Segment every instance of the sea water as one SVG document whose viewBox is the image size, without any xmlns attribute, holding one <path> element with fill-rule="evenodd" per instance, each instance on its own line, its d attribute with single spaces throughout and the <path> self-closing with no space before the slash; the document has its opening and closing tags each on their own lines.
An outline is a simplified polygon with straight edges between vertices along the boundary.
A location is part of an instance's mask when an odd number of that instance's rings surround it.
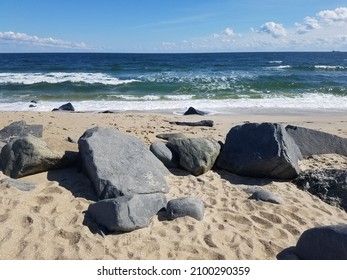
<svg viewBox="0 0 347 280">
<path fill-rule="evenodd" d="M 144 54 L 90 53 L 26 53 L 0 54 L 0 110 L 21 110 L 48 111 L 67 102 L 71 102 L 77 111 L 132 110 L 163 110 L 182 111 L 191 106 L 212 112 L 230 112 L 237 108 L 315 109 L 320 110 L 347 110 L 347 52 L 297 52 L 293 53 L 279 52 L 268 52 L 266 53 L 209 53 L 187 54 Z"/>
</svg>

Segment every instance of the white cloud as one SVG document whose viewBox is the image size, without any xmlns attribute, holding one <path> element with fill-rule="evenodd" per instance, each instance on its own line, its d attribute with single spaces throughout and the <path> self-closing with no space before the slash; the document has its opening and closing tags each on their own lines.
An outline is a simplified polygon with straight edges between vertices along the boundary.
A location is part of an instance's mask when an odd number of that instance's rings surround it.
<svg viewBox="0 0 347 280">
<path fill-rule="evenodd" d="M 282 24 L 278 24 L 274 22 L 266 22 L 265 24 L 261 26 L 259 32 L 262 33 L 266 33 L 271 35 L 272 37 L 277 38 L 281 37 L 286 36 L 287 32 L 285 28 L 284 28 Z"/>
<path fill-rule="evenodd" d="M 88 49 L 88 46 L 82 42 L 78 43 L 66 41 L 59 39 L 55 39 L 50 37 L 48 38 L 42 38 L 34 35 L 30 35 L 23 33 L 17 33 L 10 31 L 8 32 L 0 32 L 0 44 L 4 43 L 16 45 L 22 45 L 33 46 L 31 45 L 46 47 L 51 47 L 67 49 Z"/>
<path fill-rule="evenodd" d="M 321 28 L 321 27 L 317 19 L 310 17 L 306 17 L 303 24 L 298 23 L 294 24 L 297 26 L 297 33 L 299 34 L 303 34 L 308 32 L 312 30 L 315 30 Z"/>
<path fill-rule="evenodd" d="M 235 34 L 232 28 L 228 27 L 227 27 L 224 32 L 225 35 L 228 36 L 234 36 Z"/>
<path fill-rule="evenodd" d="M 337 23 L 346 23 L 347 21 L 347 8 L 345 7 L 339 7 L 341 8 L 337 8 L 334 10 L 328 10 L 320 11 L 317 15 L 318 19 L 328 24 Z"/>
<path fill-rule="evenodd" d="M 316 15 L 304 17 L 301 23 L 294 23 L 291 27 L 285 28 L 282 24 L 273 22 L 267 22 L 259 28 L 250 28 L 248 32 L 240 33 L 235 33 L 231 27 L 227 27 L 223 31 L 200 38 L 192 38 L 170 45 L 170 51 L 182 51 L 186 52 L 193 51 L 284 51 L 327 51 L 336 50 L 347 51 L 347 8 L 342 8 L 331 10 L 320 11 Z M 264 36 L 265 33 L 272 36 Z"/>
</svg>

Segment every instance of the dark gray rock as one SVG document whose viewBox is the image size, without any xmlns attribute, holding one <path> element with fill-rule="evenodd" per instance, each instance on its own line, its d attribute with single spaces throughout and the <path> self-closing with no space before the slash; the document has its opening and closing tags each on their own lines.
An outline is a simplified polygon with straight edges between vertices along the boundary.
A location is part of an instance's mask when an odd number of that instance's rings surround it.
<svg viewBox="0 0 347 280">
<path fill-rule="evenodd" d="M 75 111 L 75 109 L 71 103 L 70 102 L 62 105 L 58 108 L 54 108 L 52 111 Z"/>
<path fill-rule="evenodd" d="M 303 156 L 308 156 L 322 154 L 330 154 L 332 153 L 347 156 L 347 139 L 338 136 L 323 132 L 311 129 L 300 127 L 288 125 L 286 126 L 286 130 L 293 139 L 298 146 Z"/>
<path fill-rule="evenodd" d="M 318 227 L 312 228 L 305 231 L 300 237 L 297 243 L 296 248 L 296 253 L 300 259 L 311 260 L 347 260 L 347 224 L 341 224 L 339 225 L 334 225 Z"/>
<path fill-rule="evenodd" d="M 203 121 L 191 122 L 185 122 L 179 121 L 170 122 L 168 123 L 178 125 L 185 126 L 202 126 L 213 127 L 214 123 L 213 120 L 201 120 Z"/>
<path fill-rule="evenodd" d="M 86 131 L 81 137 L 78 142 L 82 166 L 84 172 L 91 181 L 98 195 L 99 199 L 112 198 L 125 195 L 144 194 L 160 192 L 167 193 L 168 187 L 164 175 L 168 175 L 169 172 L 159 159 L 156 158 L 147 148 L 144 143 L 132 136 L 120 132 L 114 128 L 104 128 L 96 127 Z"/>
<path fill-rule="evenodd" d="M 164 195 L 160 193 L 153 194 L 145 194 L 129 196 L 122 196 L 120 197 L 102 200 L 90 205 L 88 209 L 88 212 L 95 221 L 98 224 L 105 227 L 110 231 L 127 232 L 146 227 L 150 224 L 151 218 L 159 212 L 166 204 L 166 199 Z"/>
<path fill-rule="evenodd" d="M 0 157 L 3 173 L 12 178 L 17 178 L 46 171 L 55 168 L 60 168 L 62 157 L 56 154 L 50 150 L 42 139 L 30 135 L 25 137 L 13 140 L 4 146 L 1 151 Z"/>
<path fill-rule="evenodd" d="M 268 191 L 264 190 L 257 190 L 248 198 L 250 199 L 254 199 L 258 201 L 260 200 L 261 201 L 268 202 L 276 204 L 281 204 L 282 202 L 281 198 L 280 198 L 277 196 Z"/>
<path fill-rule="evenodd" d="M 161 139 L 168 140 L 176 138 L 187 138 L 187 136 L 181 133 L 165 133 L 167 134 L 163 133 L 165 134 L 160 134 L 156 135 L 156 137 Z"/>
<path fill-rule="evenodd" d="M 16 121 L 18 122 L 14 122 L 0 130 L 0 141 L 7 143 L 11 140 L 15 138 L 24 137 L 30 135 L 32 135 L 36 137 L 41 138 L 43 133 L 43 126 L 41 125 L 36 124 L 32 125 L 27 125 L 25 121 Z"/>
<path fill-rule="evenodd" d="M 0 185 L 4 186 L 7 188 L 15 188 L 22 191 L 29 191 L 33 190 L 37 186 L 35 183 L 29 182 L 20 181 L 15 179 L 9 178 L 5 178 L 0 180 Z"/>
<path fill-rule="evenodd" d="M 178 157 L 176 153 L 176 152 L 169 148 L 170 145 L 166 143 L 160 142 L 155 142 L 151 144 L 150 149 L 151 152 L 168 168 L 177 168 L 178 166 Z"/>
<path fill-rule="evenodd" d="M 347 170 L 331 169 L 322 169 L 320 170 L 307 170 L 302 172 L 293 182 L 295 184 L 301 189 L 309 192 L 314 195 L 318 196 L 320 199 L 329 204 L 340 207 L 347 211 Z"/>
<path fill-rule="evenodd" d="M 204 213 L 204 204 L 200 199 L 192 197 L 186 197 L 184 198 L 180 198 L 174 199 L 169 201 L 166 208 L 166 215 L 169 220 L 172 220 L 181 217 L 189 216 L 195 219 L 200 221 L 203 219 Z"/>
<path fill-rule="evenodd" d="M 293 179 L 299 174 L 300 170 L 298 164 L 298 160 L 302 159 L 301 152 L 290 136 L 282 125 L 270 123 L 251 123 L 233 127 L 228 133 L 224 147 L 216 164 L 220 168 L 242 176 L 255 177 L 286 179 Z"/>
<path fill-rule="evenodd" d="M 192 114 L 201 115 L 205 115 L 209 113 L 206 112 L 198 110 L 193 107 L 189 107 L 188 110 L 182 115 L 194 115 Z"/>
<path fill-rule="evenodd" d="M 215 141 L 211 139 L 203 138 L 174 138 L 169 141 L 173 148 L 177 152 L 179 159 L 179 165 L 193 174 L 197 176 L 202 174 L 206 172 L 212 168 L 219 154 L 220 150 L 220 145 Z"/>
</svg>

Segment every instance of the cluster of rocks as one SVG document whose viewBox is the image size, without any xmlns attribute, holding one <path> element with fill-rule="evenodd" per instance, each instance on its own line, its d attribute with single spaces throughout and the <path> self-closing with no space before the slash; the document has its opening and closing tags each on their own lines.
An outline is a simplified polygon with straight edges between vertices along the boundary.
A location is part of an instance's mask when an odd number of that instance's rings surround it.
<svg viewBox="0 0 347 280">
<path fill-rule="evenodd" d="M 181 168 L 196 176 L 200 175 L 213 168 L 222 169 L 243 176 L 261 178 L 271 178 L 283 180 L 291 180 L 300 188 L 316 195 L 328 203 L 347 209 L 347 170 L 309 170 L 301 173 L 298 162 L 304 157 L 319 154 L 331 153 L 347 155 L 347 139 L 310 129 L 273 123 L 248 123 L 231 128 L 223 144 L 210 138 L 188 138 L 182 134 L 161 134 L 156 137 L 167 140 L 152 143 L 149 150 L 139 139 L 123 133 L 114 128 L 105 128 L 97 127 L 87 130 L 80 138 L 78 142 L 79 151 L 78 155 L 62 157 L 49 150 L 42 139 L 42 125 L 29 126 L 24 122 L 16 122 L 0 131 L 0 142 L 2 146 L 0 157 L 3 172 L 13 179 L 55 168 L 62 168 L 73 164 L 78 159 L 84 173 L 90 180 L 100 200 L 90 205 L 87 212 L 99 225 L 112 232 L 126 232 L 148 226 L 155 215 L 162 211 L 167 220 L 188 216 L 202 221 L 204 213 L 204 203 L 198 198 L 178 198 L 167 202 L 165 195 L 169 190 L 165 177 L 169 172 L 168 168 Z M 248 189 L 251 199 L 260 200 L 280 204 L 282 200 L 268 191 L 261 189 Z M 346 229 L 337 225 L 332 231 L 343 235 L 337 242 L 346 238 Z M 298 243 L 298 250 L 306 244 L 307 240 L 311 242 L 313 238 L 308 238 L 303 234 Z M 30 190 L 33 186 L 23 186 L 18 185 L 17 189 Z M 8 181 L 1 184 L 15 185 L 14 181 Z M 301 254 L 302 258 L 311 258 L 305 256 Z M 330 231 L 324 228 L 325 232 Z"/>
<path fill-rule="evenodd" d="M 1 181 L 0 183 L 8 187 L 14 187 L 20 190 L 30 190 L 35 187 L 31 184 L 27 185 L 11 178 L 17 178 L 53 169 L 67 167 L 79 160 L 82 170 L 90 180 L 97 194 L 99 201 L 90 205 L 87 213 L 101 226 L 105 227 L 109 231 L 125 232 L 130 231 L 148 226 L 153 216 L 161 210 L 167 209 L 165 213 L 168 220 L 184 216 L 190 216 L 201 221 L 204 211 L 204 205 L 201 200 L 194 197 L 175 199 L 167 203 L 165 195 L 169 190 L 165 178 L 170 172 L 148 149 L 140 140 L 121 132 L 114 128 L 105 128 L 97 127 L 87 130 L 80 138 L 78 142 L 79 152 L 72 156 L 67 153 L 63 156 L 57 154 L 50 150 L 42 139 L 42 126 L 28 126 L 24 121 L 11 124 L 0 131 L 0 140 L 3 144 L 0 156 L 0 161 L 3 173 L 10 177 Z"/>
</svg>

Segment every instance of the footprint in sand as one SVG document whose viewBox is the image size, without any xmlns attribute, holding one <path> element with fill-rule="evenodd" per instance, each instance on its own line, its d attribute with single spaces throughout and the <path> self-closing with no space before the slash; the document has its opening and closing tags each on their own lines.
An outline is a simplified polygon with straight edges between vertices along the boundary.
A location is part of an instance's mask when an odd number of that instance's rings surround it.
<svg viewBox="0 0 347 280">
<path fill-rule="evenodd" d="M 281 227 L 283 227 L 283 229 L 287 230 L 289 233 L 295 236 L 301 235 L 300 234 L 301 232 L 295 227 L 293 225 L 289 224 L 285 224 Z"/>
<path fill-rule="evenodd" d="M 281 217 L 275 214 L 270 213 L 261 211 L 260 213 L 259 211 L 259 213 L 261 217 L 266 219 L 273 223 L 280 224 L 282 223 L 282 221 Z"/>
<path fill-rule="evenodd" d="M 2 223 L 6 221 L 6 219 L 7 221 L 10 216 L 8 212 L 4 214 L 1 214 L 0 217 L 0 223 Z"/>
<path fill-rule="evenodd" d="M 53 201 L 53 197 L 51 196 L 39 196 L 35 198 L 37 199 L 36 200 L 39 205 L 42 205 L 47 204 Z"/>
<path fill-rule="evenodd" d="M 217 245 L 213 242 L 211 234 L 208 234 L 204 236 L 204 241 L 209 247 L 213 248 L 217 248 Z"/>
<path fill-rule="evenodd" d="M 262 228 L 269 229 L 273 227 L 273 224 L 267 220 L 262 218 L 258 216 L 252 215 L 250 218 L 256 223 L 262 227 Z"/>
<path fill-rule="evenodd" d="M 76 244 L 80 241 L 81 237 L 81 233 L 77 232 L 69 232 L 62 229 L 61 228 L 58 232 L 58 236 L 59 236 L 64 239 L 68 240 L 70 245 L 72 245 Z"/>
</svg>

